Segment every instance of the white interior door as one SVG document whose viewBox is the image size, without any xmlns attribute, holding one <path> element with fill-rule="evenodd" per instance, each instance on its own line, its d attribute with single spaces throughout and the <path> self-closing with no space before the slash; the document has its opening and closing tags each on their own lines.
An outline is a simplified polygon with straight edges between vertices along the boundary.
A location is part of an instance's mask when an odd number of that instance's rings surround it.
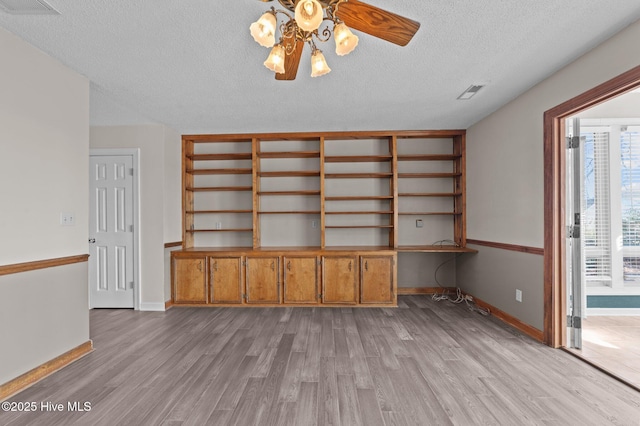
<svg viewBox="0 0 640 426">
<path fill-rule="evenodd" d="M 91 155 L 90 160 L 90 193 L 89 248 L 90 258 L 89 262 L 90 308 L 134 308 L 134 264 L 133 203 L 133 157 L 128 155 Z"/>
</svg>

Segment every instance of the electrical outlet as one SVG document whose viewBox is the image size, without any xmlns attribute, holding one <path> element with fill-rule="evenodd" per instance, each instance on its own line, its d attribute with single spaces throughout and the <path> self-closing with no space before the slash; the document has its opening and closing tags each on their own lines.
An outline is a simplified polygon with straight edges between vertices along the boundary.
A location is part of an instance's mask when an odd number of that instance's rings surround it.
<svg viewBox="0 0 640 426">
<path fill-rule="evenodd" d="M 216 229 L 218 230 L 222 229 L 222 223 L 220 222 L 216 222 Z"/>
<path fill-rule="evenodd" d="M 75 215 L 72 213 L 66 212 L 62 212 L 64 213 L 60 213 L 60 224 L 63 226 L 75 226 Z"/>
<path fill-rule="evenodd" d="M 522 302 L 522 291 L 518 289 L 516 289 L 516 295 L 515 297 L 517 302 Z"/>
<path fill-rule="evenodd" d="M 423 226 L 423 220 L 421 219 L 417 219 L 416 222 L 416 228 L 422 228 Z"/>
<path fill-rule="evenodd" d="M 311 222 L 311 226 L 313 229 L 317 229 L 318 227 L 318 221 L 316 220 L 312 220 Z"/>
</svg>

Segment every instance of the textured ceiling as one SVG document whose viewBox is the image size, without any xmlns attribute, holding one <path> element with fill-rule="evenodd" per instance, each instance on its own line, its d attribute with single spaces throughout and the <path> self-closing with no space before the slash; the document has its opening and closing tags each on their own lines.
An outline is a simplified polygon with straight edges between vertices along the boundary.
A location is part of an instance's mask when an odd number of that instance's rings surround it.
<svg viewBox="0 0 640 426">
<path fill-rule="evenodd" d="M 254 43 L 247 28 L 272 4 L 251 0 L 135 0 L 47 0 L 62 15 L 56 16 L 11 15 L 0 11 L 0 26 L 19 36 L 91 80 L 91 121 L 93 125 L 164 123 L 180 133 L 208 133 L 282 131 L 467 128 L 640 17 L 639 0 L 401 0 L 371 0 L 366 2 L 421 22 L 421 28 L 408 46 L 400 47 L 361 33 L 358 48 L 348 56 L 336 57 L 332 40 L 321 47 L 333 72 L 320 78 L 310 78 L 309 51 L 306 46 L 296 81 L 275 81 L 273 73 L 261 65 L 270 51 Z M 488 85 L 471 100 L 459 101 L 455 98 L 471 84 Z"/>
</svg>

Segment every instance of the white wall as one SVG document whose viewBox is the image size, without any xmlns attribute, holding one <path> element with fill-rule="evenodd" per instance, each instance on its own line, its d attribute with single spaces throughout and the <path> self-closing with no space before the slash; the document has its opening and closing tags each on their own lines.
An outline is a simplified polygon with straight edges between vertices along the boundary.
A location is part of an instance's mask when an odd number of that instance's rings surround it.
<svg viewBox="0 0 640 426">
<path fill-rule="evenodd" d="M 0 265 L 87 253 L 88 217 L 88 106 L 89 100 L 88 81 L 22 40 L 0 28 L 0 51 L 3 57 L 0 73 L 0 196 L 1 203 L 0 238 Z M 60 227 L 60 212 L 73 212 L 76 216 L 76 226 Z"/>
<path fill-rule="evenodd" d="M 162 310 L 166 300 L 170 299 L 170 294 L 166 294 L 164 265 L 165 261 L 164 242 L 181 241 L 181 236 L 180 153 L 176 154 L 175 145 L 180 146 L 180 135 L 161 125 L 140 125 L 136 126 L 120 126 L 90 127 L 90 148 L 140 148 L 140 267 L 141 285 L 140 298 L 142 310 Z M 178 160 L 177 169 L 174 158 L 166 158 L 176 156 Z M 178 214 L 174 213 L 177 205 Z"/>
<path fill-rule="evenodd" d="M 164 171 L 165 175 L 164 184 L 164 243 L 170 243 L 182 241 L 182 151 L 181 136 L 171 128 L 165 127 L 164 154 L 165 162 Z"/>
<path fill-rule="evenodd" d="M 598 85 L 640 64 L 640 20 L 553 75 L 467 130 L 467 219 L 468 238 L 473 239 L 536 247 L 544 247 L 543 161 L 543 112 Z M 516 287 L 523 290 L 526 303 L 534 304 L 537 315 L 533 321 L 529 315 L 527 321 L 541 326 L 543 314 L 543 301 L 539 291 L 543 284 L 541 280 L 523 276 L 520 281 L 488 279 L 497 265 L 487 262 L 482 265 L 475 265 L 473 274 L 467 273 L 463 265 L 459 271 L 460 286 L 464 288 L 472 281 L 486 281 L 486 285 L 473 291 L 476 296 L 517 317 L 522 306 L 514 303 L 507 306 L 501 302 L 506 294 L 513 301 Z M 529 255 L 532 262 L 539 263 L 538 255 Z M 492 255 L 493 262 L 501 262 L 498 256 Z M 483 97 L 479 96 L 472 101 L 481 102 Z"/>
<path fill-rule="evenodd" d="M 0 28 L 0 51 L 3 57 L 0 71 L 0 218 L 0 265 L 51 259 L 88 253 L 88 189 L 89 81 L 19 38 Z M 89 337 L 89 324 L 86 263 L 35 271 L 0 276 L 0 385 L 88 341 Z M 76 226 L 62 227 L 60 223 L 60 212 L 75 213 Z"/>
</svg>

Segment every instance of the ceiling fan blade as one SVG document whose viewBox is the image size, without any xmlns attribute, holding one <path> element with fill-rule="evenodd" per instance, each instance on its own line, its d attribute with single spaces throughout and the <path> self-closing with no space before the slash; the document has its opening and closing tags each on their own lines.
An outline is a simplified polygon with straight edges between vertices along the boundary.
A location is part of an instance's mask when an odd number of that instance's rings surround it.
<svg viewBox="0 0 640 426">
<path fill-rule="evenodd" d="M 347 0 L 339 3 L 336 13 L 336 16 L 351 28 L 385 40 L 398 45 L 403 46 L 407 45 L 419 28 L 421 23 L 412 20 L 356 0 Z"/>
<path fill-rule="evenodd" d="M 291 53 L 285 56 L 285 61 L 284 65 L 285 71 L 284 73 L 275 73 L 276 80 L 295 80 L 297 73 L 298 68 L 304 46 L 304 42 L 298 41 L 295 45 L 295 47 Z M 287 49 L 289 45 L 294 43 L 293 38 L 283 40 L 285 49 Z"/>
</svg>

